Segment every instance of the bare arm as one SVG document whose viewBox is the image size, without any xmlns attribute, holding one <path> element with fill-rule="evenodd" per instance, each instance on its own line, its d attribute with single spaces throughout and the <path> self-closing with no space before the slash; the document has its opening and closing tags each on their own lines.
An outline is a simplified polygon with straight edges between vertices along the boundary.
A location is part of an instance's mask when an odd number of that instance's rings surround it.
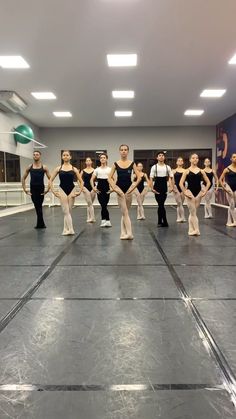
<svg viewBox="0 0 236 419">
<path fill-rule="evenodd" d="M 115 165 L 113 163 L 112 169 L 111 167 L 111 171 L 108 178 L 108 181 L 113 191 L 114 190 L 118 195 L 123 196 L 124 194 L 124 192 L 117 186 L 115 181 L 114 180 L 114 176 L 116 169 Z"/>
<path fill-rule="evenodd" d="M 48 179 L 49 180 L 50 180 L 50 176 L 49 169 L 47 168 L 48 167 L 43 165 L 43 168 Z M 48 185 L 46 191 L 42 194 L 44 195 L 48 193 L 50 189 L 50 185 L 48 181 Z"/>
<path fill-rule="evenodd" d="M 224 159 L 226 157 L 228 149 L 228 138 L 226 133 L 223 134 L 224 149 L 222 153 L 222 158 Z"/>
<path fill-rule="evenodd" d="M 97 178 L 95 174 L 93 174 L 91 178 L 90 183 L 94 192 L 99 193 L 98 189 L 97 188 L 94 183 L 96 179 Z"/>
<path fill-rule="evenodd" d="M 29 195 L 31 195 L 30 191 L 27 191 L 26 186 L 26 178 L 28 177 L 30 170 L 31 166 L 29 166 L 25 171 L 25 172 L 22 178 L 22 187 L 25 193 Z"/>
<path fill-rule="evenodd" d="M 211 183 L 204 170 L 201 170 L 202 178 L 203 176 L 204 181 L 206 184 L 204 191 L 202 192 L 202 196 L 205 196 L 211 185 Z"/>
<path fill-rule="evenodd" d="M 225 192 L 230 194 L 231 196 L 231 192 L 226 188 L 226 184 L 225 177 L 228 172 L 229 172 L 228 169 L 229 168 L 225 168 L 219 179 L 219 182 L 222 187 L 225 191 Z"/>
<path fill-rule="evenodd" d="M 190 197 L 188 198 L 192 198 L 192 195 L 190 191 L 189 192 L 185 186 L 185 183 L 187 175 L 188 175 L 189 171 L 187 168 L 183 173 L 179 183 L 179 185 L 185 196 Z"/>
<path fill-rule="evenodd" d="M 59 193 L 57 192 L 55 192 L 53 182 L 56 177 L 58 174 L 60 168 L 58 165 L 58 167 L 53 170 L 55 171 L 53 171 L 51 176 L 49 180 L 49 185 L 50 189 L 55 196 L 59 197 Z"/>
<path fill-rule="evenodd" d="M 215 170 L 213 170 L 213 175 L 215 180 L 216 190 L 217 191 L 219 187 L 219 180 Z"/>
</svg>

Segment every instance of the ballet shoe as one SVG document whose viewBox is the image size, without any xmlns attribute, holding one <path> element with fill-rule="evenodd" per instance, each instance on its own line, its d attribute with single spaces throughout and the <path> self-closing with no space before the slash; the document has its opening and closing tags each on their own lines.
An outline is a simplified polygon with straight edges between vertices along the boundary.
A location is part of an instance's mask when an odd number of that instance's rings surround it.
<svg viewBox="0 0 236 419">
<path fill-rule="evenodd" d="M 140 216 L 136 218 L 138 219 L 136 220 L 140 220 L 144 219 Z"/>
<path fill-rule="evenodd" d="M 128 235 L 127 238 L 129 240 L 133 240 L 134 238 L 135 237 L 131 234 L 132 235 Z"/>
<path fill-rule="evenodd" d="M 236 223 L 226 223 L 227 228 L 228 227 L 232 227 L 236 226 Z"/>
<path fill-rule="evenodd" d="M 128 240 L 128 236 L 129 237 L 127 234 L 125 235 L 126 234 L 120 236 L 121 241 L 122 240 Z"/>
<path fill-rule="evenodd" d="M 184 222 L 180 219 L 177 219 L 176 222 L 179 223 Z"/>
</svg>

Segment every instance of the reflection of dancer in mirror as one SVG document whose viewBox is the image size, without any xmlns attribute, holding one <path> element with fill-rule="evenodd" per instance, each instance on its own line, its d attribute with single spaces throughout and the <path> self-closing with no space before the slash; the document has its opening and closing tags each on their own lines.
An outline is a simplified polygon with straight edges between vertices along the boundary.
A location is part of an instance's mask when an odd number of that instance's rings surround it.
<svg viewBox="0 0 236 419">
<path fill-rule="evenodd" d="M 95 218 L 93 203 L 95 199 L 96 195 L 96 194 L 92 188 L 90 181 L 94 172 L 94 170 L 92 166 L 92 161 L 90 157 L 86 157 L 85 163 L 86 167 L 82 170 L 81 174 L 84 184 L 83 192 L 84 194 L 85 199 L 87 203 L 87 223 L 92 223 L 96 221 Z"/>
<path fill-rule="evenodd" d="M 132 202 L 132 192 L 137 186 L 140 181 L 140 176 L 137 170 L 135 163 L 129 160 L 128 159 L 129 148 L 128 145 L 121 145 L 119 149 L 120 153 L 120 160 L 114 163 L 112 167 L 111 172 L 108 179 L 112 189 L 117 193 L 117 197 L 119 206 L 121 210 L 122 215 L 121 220 L 121 233 L 120 240 L 132 240 L 133 238 L 131 223 L 129 215 L 129 210 L 131 206 Z M 132 183 L 132 177 L 133 171 L 136 176 L 136 182 Z M 115 182 L 114 178 L 115 172 L 117 175 L 117 179 Z"/>
<path fill-rule="evenodd" d="M 215 187 L 216 187 L 216 193 L 218 190 L 218 178 L 215 171 L 211 168 L 211 162 L 209 158 L 204 159 L 204 169 L 203 169 L 208 178 L 210 182 L 210 187 L 205 196 L 205 206 L 204 204 L 205 217 L 203 218 L 212 218 L 212 211 L 211 202 Z M 204 180 L 202 185 L 206 186 L 206 184 Z M 215 184 L 214 186 L 213 179 L 215 180 Z"/>
<path fill-rule="evenodd" d="M 178 223 L 182 223 L 186 221 L 185 217 L 183 204 L 185 199 L 185 198 L 184 194 L 180 187 L 179 183 L 182 176 L 185 170 L 183 166 L 184 166 L 184 162 L 182 157 L 178 157 L 176 163 L 177 168 L 173 170 L 174 180 L 174 185 L 173 192 L 177 205 L 177 218 L 176 222 Z"/>
<path fill-rule="evenodd" d="M 222 173 L 226 165 L 224 161 L 226 159 L 228 150 L 228 137 L 226 131 L 225 133 L 223 127 L 219 127 L 218 130 L 217 142 L 216 146 L 217 162 L 216 171 L 218 176 L 220 176 Z"/>
<path fill-rule="evenodd" d="M 143 165 L 141 162 L 137 163 L 137 169 L 140 175 L 141 180 L 137 187 L 134 191 L 134 194 L 136 197 L 138 205 L 137 208 L 137 220 L 144 220 L 145 218 L 143 203 L 146 195 L 148 191 L 149 184 L 149 180 L 147 174 L 143 172 Z M 135 175 L 134 177 L 134 181 L 138 180 L 137 179 Z M 146 182 L 146 187 L 145 185 Z"/>
<path fill-rule="evenodd" d="M 45 192 L 44 183 L 44 175 L 46 174 L 47 178 L 50 179 L 50 176 L 48 168 L 42 164 L 41 159 L 41 151 L 33 151 L 33 163 L 26 170 L 22 178 L 22 185 L 23 189 L 26 194 L 30 195 L 36 211 L 37 217 L 37 221 L 35 229 L 42 229 L 46 228 L 43 217 L 43 209 L 42 207 L 44 199 L 45 194 L 49 191 L 49 185 Z M 30 191 L 27 191 L 25 181 L 30 173 Z"/>
<path fill-rule="evenodd" d="M 74 203 L 75 197 L 80 195 L 83 187 L 83 182 L 79 173 L 78 169 L 77 169 L 71 165 L 71 153 L 67 150 L 62 151 L 62 162 L 61 166 L 56 167 L 51 176 L 50 181 L 50 186 L 51 190 L 55 196 L 59 198 L 61 205 L 62 210 L 64 214 L 64 227 L 62 235 L 71 235 L 75 234 L 72 221 L 71 212 Z M 59 192 L 54 190 L 53 182 L 57 175 L 59 175 L 60 183 L 59 188 Z M 78 193 L 74 184 L 74 177 L 80 187 L 80 191 Z"/>
<path fill-rule="evenodd" d="M 172 192 L 174 186 L 173 183 L 173 174 L 171 170 L 170 166 L 165 164 L 165 153 L 161 151 L 157 153 L 156 157 L 157 161 L 157 164 L 153 165 L 151 169 L 150 176 L 150 185 L 153 192 L 156 200 L 158 204 L 158 208 L 157 212 L 158 216 L 158 227 L 168 227 L 168 222 L 167 222 L 165 206 L 164 205 L 167 197 L 168 187 L 168 182 L 170 187 L 169 192 Z"/>
<path fill-rule="evenodd" d="M 210 186 L 210 182 L 205 172 L 198 167 L 199 158 L 197 154 L 193 153 L 190 157 L 190 167 L 184 171 L 180 181 L 180 187 L 186 196 L 186 200 L 189 211 L 189 228 L 188 235 L 193 236 L 200 236 L 199 223 L 197 215 L 197 210 L 200 205 L 201 200 L 203 196 L 205 196 Z M 201 185 L 203 179 L 206 184 L 205 189 L 203 192 Z M 185 186 L 185 182 L 187 182 L 188 186 Z"/>
<path fill-rule="evenodd" d="M 111 168 L 107 166 L 108 157 L 106 153 L 101 153 L 99 157 L 101 165 L 94 170 L 91 180 L 91 185 L 94 191 L 97 195 L 98 200 L 101 206 L 101 222 L 100 227 L 112 227 L 109 214 L 107 207 L 110 197 L 110 188 L 108 180 L 108 177 L 111 171 Z M 97 186 L 95 187 L 94 183 L 97 179 Z"/>
<path fill-rule="evenodd" d="M 227 225 L 229 227 L 236 227 L 236 153 L 231 154 L 231 164 L 226 168 L 224 170 L 221 176 L 220 177 L 219 181 L 226 193 L 226 195 L 229 205 Z"/>
</svg>

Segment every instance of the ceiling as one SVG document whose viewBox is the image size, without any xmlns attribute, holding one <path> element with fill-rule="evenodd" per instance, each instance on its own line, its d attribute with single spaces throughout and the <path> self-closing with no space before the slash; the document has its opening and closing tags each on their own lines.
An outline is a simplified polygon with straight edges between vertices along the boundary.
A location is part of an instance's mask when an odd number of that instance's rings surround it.
<svg viewBox="0 0 236 419">
<path fill-rule="evenodd" d="M 23 115 L 40 127 L 80 127 L 207 125 L 215 124 L 236 111 L 236 66 L 230 66 L 226 63 L 236 51 L 236 0 L 230 0 L 151 0 L 41 0 L 37 2 L 28 0 L 10 0 L 1 3 L 0 26 L 0 55 L 22 55 L 30 65 L 30 69 L 20 70 L 12 70 L 0 69 L 0 90 L 16 90 L 30 105 Z M 134 68 L 107 68 L 106 61 L 106 53 L 138 53 L 138 66 Z M 206 88 L 227 88 L 227 94 L 222 99 L 203 99 L 199 97 L 201 91 Z M 135 90 L 136 96 L 134 100 L 114 100 L 111 96 L 111 90 L 125 90 L 130 89 Z M 53 91 L 57 97 L 57 101 L 38 101 L 30 95 L 30 91 Z M 187 108 L 201 108 L 205 110 L 203 117 L 187 118 L 183 114 Z M 131 119 L 118 119 L 114 117 L 114 110 L 131 109 L 135 113 Z M 73 113 L 73 118 L 60 120 L 51 114 L 56 110 L 69 110 Z"/>
</svg>

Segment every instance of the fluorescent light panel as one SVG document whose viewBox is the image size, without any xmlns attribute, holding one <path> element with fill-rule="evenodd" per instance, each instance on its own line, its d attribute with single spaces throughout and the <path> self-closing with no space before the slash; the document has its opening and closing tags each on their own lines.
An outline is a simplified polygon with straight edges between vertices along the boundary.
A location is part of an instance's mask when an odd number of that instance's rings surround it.
<svg viewBox="0 0 236 419">
<path fill-rule="evenodd" d="M 205 91 L 204 89 L 200 95 L 201 97 L 212 98 L 219 98 L 223 96 L 226 92 L 226 89 L 205 89 Z"/>
<path fill-rule="evenodd" d="M 184 114 L 186 116 L 201 116 L 204 112 L 204 110 L 200 110 L 199 108 L 199 110 L 195 109 L 196 110 L 192 109 L 188 109 L 190 110 L 186 110 Z"/>
<path fill-rule="evenodd" d="M 123 67 L 136 66 L 137 64 L 137 54 L 107 54 L 107 62 L 109 67 Z"/>
<path fill-rule="evenodd" d="M 56 117 L 72 117 L 72 116 L 71 112 L 67 111 L 57 111 L 53 112 L 53 115 Z"/>
<path fill-rule="evenodd" d="M 22 56 L 0 56 L 0 67 L 8 69 L 21 68 L 28 68 L 30 67 L 28 63 L 26 62 Z"/>
<path fill-rule="evenodd" d="M 40 100 L 51 100 L 56 99 L 56 95 L 55 97 L 54 93 L 50 92 L 31 92 L 31 95 L 37 99 Z"/>
<path fill-rule="evenodd" d="M 236 64 L 236 54 L 227 62 L 230 64 Z"/>
<path fill-rule="evenodd" d="M 132 117 L 133 113 L 132 111 L 115 111 L 114 113 L 116 117 Z"/>
<path fill-rule="evenodd" d="M 134 91 L 130 91 L 132 90 L 128 91 L 112 91 L 112 94 L 113 98 L 134 98 Z"/>
</svg>

